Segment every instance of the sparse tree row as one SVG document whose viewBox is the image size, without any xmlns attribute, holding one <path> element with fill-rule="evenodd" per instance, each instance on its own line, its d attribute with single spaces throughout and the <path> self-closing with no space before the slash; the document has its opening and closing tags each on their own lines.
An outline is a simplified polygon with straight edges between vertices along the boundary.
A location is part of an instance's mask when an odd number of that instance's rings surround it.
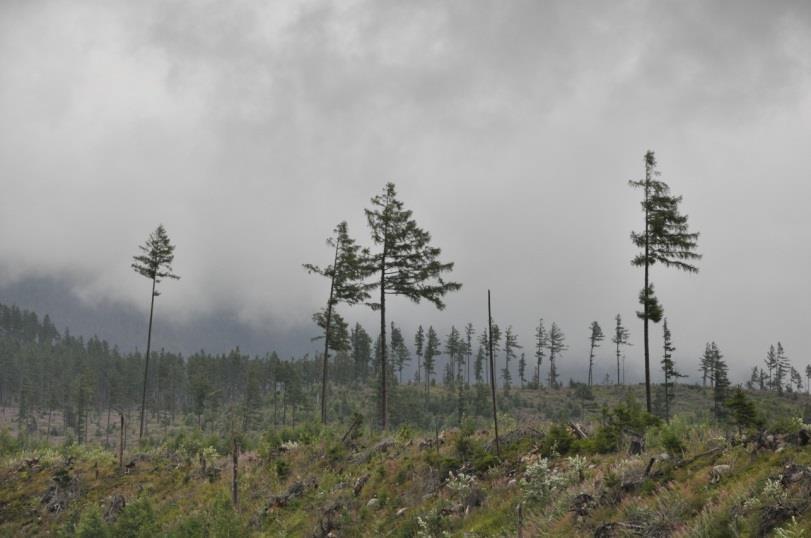
<svg viewBox="0 0 811 538">
<path fill-rule="evenodd" d="M 514 327 L 491 319 L 478 335 L 473 322 L 443 332 L 432 326 L 419 326 L 413 338 L 392 320 L 388 297 L 401 295 L 416 303 L 426 301 L 443 310 L 445 296 L 462 285 L 445 279 L 454 263 L 440 260 L 441 253 L 399 198 L 393 183 L 388 183 L 365 211 L 371 247 L 363 247 L 350 235 L 346 222 L 338 223 L 329 239 L 330 265 L 304 264 L 307 271 L 324 277 L 329 284 L 324 307 L 312 316 L 323 337 L 323 352 L 283 362 L 275 353 L 264 357 L 248 357 L 236 350 L 226 355 L 196 354 L 190 357 L 152 351 L 152 330 L 158 286 L 164 279 L 179 279 L 172 269 L 175 248 L 162 225 L 151 234 L 131 266 L 150 281 L 151 291 L 145 354 L 122 354 L 95 338 L 86 342 L 57 332 L 47 317 L 40 323 L 35 315 L 5 306 L 0 359 L 0 405 L 17 404 L 20 424 L 33 417 L 31 410 L 48 410 L 48 432 L 55 410 L 79 441 L 87 438 L 88 415 L 106 412 L 108 425 L 115 414 L 130 416 L 138 407 L 139 438 L 151 423 L 172 424 L 178 415 L 192 413 L 201 427 L 225 407 L 240 416 L 244 428 L 267 420 L 259 410 L 269 406 L 273 409 L 273 424 L 286 423 L 317 409 L 324 424 L 332 412 L 338 421 L 357 412 L 376 419 L 381 429 L 413 420 L 417 408 L 420 423 L 429 423 L 451 405 L 458 424 L 467 416 L 486 415 L 487 386 L 502 399 L 515 388 L 537 390 L 562 388 L 560 369 L 563 358 L 570 373 L 579 362 L 565 356 L 568 349 L 565 333 L 555 321 L 548 325 L 539 317 L 529 361 Z M 688 231 L 687 217 L 679 212 L 680 199 L 660 180 L 653 151 L 644 156 L 645 178 L 630 184 L 643 191 L 644 231 L 630 235 L 640 252 L 631 262 L 645 269 L 640 295 L 647 409 L 668 420 L 672 416 L 677 380 L 682 377 L 673 354 L 676 349 L 667 319 L 663 324 L 662 380 L 653 399 L 649 324 L 664 320 L 664 310 L 654 291 L 649 269 L 657 263 L 694 273 L 698 234 Z M 583 372 L 586 388 L 597 384 L 598 371 L 605 375 L 602 383 L 625 384 L 625 348 L 631 345 L 630 333 L 617 313 L 611 335 L 615 365 L 601 359 L 600 348 L 606 336 L 598 320 L 588 326 L 588 351 Z M 755 367 L 747 386 L 782 393 L 803 390 L 803 374 L 790 364 L 781 342 L 769 349 L 762 367 Z M 715 415 L 721 417 L 729 388 L 726 365 L 716 343 L 708 343 L 700 362 L 701 384 L 712 391 Z M 380 314 L 380 328 L 371 334 L 358 323 L 351 328 L 339 306 L 366 305 Z M 334 385 L 355 386 L 369 391 L 366 408 L 350 409 L 341 392 L 329 389 Z M 409 393 L 397 389 L 409 385 L 420 387 L 420 405 L 411 405 Z M 578 391 L 584 413 L 590 390 Z M 805 368 L 806 387 L 811 376 L 811 365 Z M 70 375 L 53 375 L 62 368 Z M 431 391 L 437 385 L 451 390 Z"/>
</svg>

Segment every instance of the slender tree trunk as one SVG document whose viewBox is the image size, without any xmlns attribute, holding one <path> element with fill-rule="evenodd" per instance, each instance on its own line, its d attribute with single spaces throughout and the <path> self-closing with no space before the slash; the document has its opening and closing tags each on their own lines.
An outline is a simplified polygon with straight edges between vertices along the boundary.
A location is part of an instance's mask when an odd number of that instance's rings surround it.
<svg viewBox="0 0 811 538">
<path fill-rule="evenodd" d="M 617 347 L 617 351 L 616 355 L 617 363 L 617 379 L 616 384 L 619 385 L 621 384 L 620 369 L 620 345 L 618 342 Z"/>
<path fill-rule="evenodd" d="M 50 406 L 49 411 L 48 420 L 47 425 L 46 438 L 49 442 L 51 434 L 51 421 L 53 409 Z"/>
<path fill-rule="evenodd" d="M 383 431 L 387 430 L 387 385 L 386 366 L 387 360 L 386 356 L 387 352 L 386 339 L 385 297 L 385 260 L 386 250 L 384 244 L 383 260 L 381 264 L 380 299 L 381 322 L 380 337 L 380 363 L 381 378 L 380 401 L 380 424 Z"/>
<path fill-rule="evenodd" d="M 645 209 L 645 257 L 644 280 L 644 295 L 645 301 L 643 306 L 644 322 L 644 349 L 646 404 L 647 412 L 651 413 L 652 409 L 650 380 L 650 364 L 649 341 L 649 310 L 648 306 L 649 300 L 649 222 L 648 214 L 650 173 L 650 166 L 646 161 Z"/>
<path fill-rule="evenodd" d="M 148 336 L 145 360 L 144 379 L 143 383 L 141 409 L 140 414 L 140 420 L 139 439 L 143 437 L 147 386 L 149 361 L 151 346 L 151 335 L 153 320 L 155 294 L 156 280 L 153 276 L 150 313 L 148 328 Z"/>
<path fill-rule="evenodd" d="M 236 439 L 233 440 L 232 459 L 233 468 L 232 471 L 232 501 L 234 509 L 238 509 L 238 467 L 239 447 L 238 443 Z"/>
<path fill-rule="evenodd" d="M 107 418 L 105 432 L 105 444 L 108 448 L 109 446 L 109 442 L 110 424 L 111 412 L 108 400 Z"/>
<path fill-rule="evenodd" d="M 496 396 L 494 373 L 493 340 L 492 337 L 492 324 L 491 305 L 490 290 L 488 290 L 488 341 L 489 353 L 490 375 L 492 410 L 494 424 L 495 442 L 497 456 L 500 458 L 500 450 L 498 426 Z"/>
<path fill-rule="evenodd" d="M 120 412 L 120 422 L 119 449 L 119 470 L 123 473 L 124 468 L 124 464 L 123 457 L 125 445 L 125 421 L 124 414 Z"/>
<path fill-rule="evenodd" d="M 592 386 L 593 380 L 593 368 L 594 348 L 594 344 L 592 340 L 590 351 L 589 359 L 588 382 L 588 386 Z"/>
<path fill-rule="evenodd" d="M 469 387 L 470 383 L 470 364 L 471 356 L 472 352 L 470 351 L 471 347 L 471 343 L 469 341 L 468 344 L 468 349 L 466 359 L 466 383 Z"/>
<path fill-rule="evenodd" d="M 337 263 L 340 244 L 336 242 L 335 253 L 331 281 L 329 298 L 327 308 L 325 330 L 325 343 L 323 359 L 321 397 L 321 418 L 322 424 L 327 424 L 327 419 L 326 393 L 327 389 L 327 373 L 329 353 L 330 337 L 331 320 L 333 304 L 335 279 L 335 275 L 337 271 Z"/>
</svg>

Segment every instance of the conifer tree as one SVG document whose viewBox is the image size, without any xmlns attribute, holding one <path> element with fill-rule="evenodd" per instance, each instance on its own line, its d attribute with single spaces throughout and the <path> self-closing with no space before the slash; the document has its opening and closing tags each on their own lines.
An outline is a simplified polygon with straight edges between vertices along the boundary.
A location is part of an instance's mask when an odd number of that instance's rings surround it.
<svg viewBox="0 0 811 538">
<path fill-rule="evenodd" d="M 518 368 L 520 384 L 522 389 L 524 388 L 526 381 L 526 362 L 525 353 L 522 352 L 519 359 Z"/>
<path fill-rule="evenodd" d="M 802 377 L 799 371 L 797 371 L 792 365 L 790 368 L 790 377 L 792 386 L 794 390 L 799 391 L 802 389 Z"/>
<path fill-rule="evenodd" d="M 589 341 L 590 345 L 588 377 L 588 386 L 591 387 L 593 383 L 593 368 L 594 364 L 595 350 L 599 347 L 600 343 L 604 338 L 604 334 L 600 326 L 597 321 L 593 321 L 589 327 L 590 331 Z"/>
<path fill-rule="evenodd" d="M 178 280 L 180 277 L 172 272 L 172 263 L 174 259 L 175 246 L 171 244 L 169 237 L 162 223 L 149 236 L 145 243 L 139 247 L 142 254 L 133 257 L 134 262 L 131 266 L 135 272 L 151 280 L 152 286 L 147 344 L 145 358 L 140 417 L 139 438 L 143 437 L 149 364 L 151 349 L 151 336 L 153 321 L 155 297 L 161 295 L 156 286 L 165 278 Z"/>
<path fill-rule="evenodd" d="M 775 373 L 775 384 L 778 392 L 782 393 L 789 373 L 790 365 L 789 359 L 786 355 L 784 350 L 782 344 L 778 341 L 776 354 L 775 358 L 776 362 Z"/>
<path fill-rule="evenodd" d="M 758 416 L 754 403 L 748 398 L 740 387 L 737 387 L 731 396 L 725 402 L 725 406 L 729 409 L 733 423 L 737 426 L 740 435 L 744 428 L 761 425 L 762 421 Z"/>
<path fill-rule="evenodd" d="M 480 344 L 478 350 L 474 364 L 474 378 L 477 384 L 482 384 L 484 381 L 484 366 L 486 362 L 486 355 L 485 348 Z"/>
<path fill-rule="evenodd" d="M 363 282 L 369 273 L 368 260 L 368 252 L 361 249 L 349 235 L 346 221 L 338 224 L 334 230 L 334 237 L 330 237 L 326 244 L 334 250 L 334 257 L 333 264 L 323 268 L 310 264 L 304 264 L 304 268 L 310 273 L 314 273 L 330 279 L 330 290 L 323 321 L 324 336 L 325 340 L 322 367 L 321 400 L 321 422 L 327 424 L 326 403 L 327 369 L 330 349 L 339 350 L 331 346 L 332 317 L 335 306 L 340 303 L 352 305 L 365 301 L 370 298 L 369 291 L 373 286 Z"/>
<path fill-rule="evenodd" d="M 628 329 L 623 326 L 622 322 L 621 315 L 617 314 L 615 318 L 616 323 L 615 330 L 612 340 L 616 347 L 617 375 L 617 385 L 621 384 L 620 362 L 621 356 L 621 346 L 627 346 L 631 345 L 629 341 L 630 335 Z"/>
<path fill-rule="evenodd" d="M 424 299 L 432 303 L 440 310 L 445 308 L 443 298 L 449 292 L 459 290 L 462 284 L 444 281 L 442 274 L 453 270 L 453 262 L 444 263 L 439 260 L 440 249 L 430 245 L 431 237 L 428 232 L 418 227 L 410 210 L 406 210 L 397 196 L 394 183 L 387 183 L 382 194 L 373 197 L 371 201 L 373 208 L 365 210 L 373 242 L 381 247 L 380 251 L 371 256 L 369 267 L 380 276 L 377 284 L 380 294 L 379 302 L 369 304 L 373 309 L 379 311 L 381 320 L 380 357 L 380 425 L 384 431 L 388 422 L 386 365 L 388 358 L 385 335 L 386 327 L 386 295 L 401 295 L 417 303 Z"/>
<path fill-rule="evenodd" d="M 751 379 L 747 382 L 747 386 L 750 390 L 754 390 L 756 388 L 761 375 L 758 366 L 754 366 L 750 378 Z"/>
<path fill-rule="evenodd" d="M 768 386 L 770 390 L 774 390 L 775 387 L 773 377 L 773 371 L 775 371 L 778 365 L 777 361 L 777 357 L 774 345 L 771 345 L 769 350 L 764 361 L 768 370 Z"/>
<path fill-rule="evenodd" d="M 649 151 L 644 155 L 645 169 L 645 179 L 628 182 L 632 187 L 642 189 L 644 194 L 642 204 L 645 223 L 644 232 L 631 232 L 632 243 L 642 250 L 632 261 L 633 266 L 644 267 L 644 284 L 639 298 L 644 310 L 639 313 L 643 323 L 644 356 L 647 412 L 651 412 L 649 329 L 649 322 L 658 323 L 662 315 L 661 307 L 655 297 L 649 274 L 651 266 L 657 263 L 692 273 L 698 272 L 698 268 L 690 262 L 698 260 L 701 256 L 696 253 L 698 234 L 688 231 L 687 216 L 680 213 L 679 208 L 682 198 L 671 195 L 669 186 L 659 179 L 654 152 Z"/>
<path fill-rule="evenodd" d="M 425 334 L 422 326 L 420 325 L 415 335 L 414 346 L 415 344 L 415 352 L 417 359 L 417 369 L 414 381 L 418 386 L 421 382 L 421 372 L 423 361 L 423 356 L 425 340 Z"/>
<path fill-rule="evenodd" d="M 713 356 L 713 369 L 712 378 L 713 388 L 714 410 L 716 418 L 720 419 L 723 413 L 723 409 L 722 405 L 727 398 L 727 392 L 730 385 L 727 374 L 727 366 L 717 345 L 713 342 L 711 345 Z"/>
<path fill-rule="evenodd" d="M 485 328 L 479 338 L 480 348 L 483 348 L 485 353 L 484 362 L 484 373 L 485 383 L 489 385 L 490 381 L 489 360 L 488 362 L 489 352 L 489 337 L 488 328 Z"/>
<path fill-rule="evenodd" d="M 516 354 L 515 350 L 523 348 L 518 343 L 517 335 L 512 331 L 512 326 L 508 326 L 505 335 L 504 352 L 505 350 L 505 366 L 502 372 L 502 376 L 504 384 L 505 391 L 509 391 L 511 387 L 511 378 L 510 364 L 512 360 L 516 358 Z"/>
<path fill-rule="evenodd" d="M 466 365 L 466 384 L 470 386 L 470 364 L 472 356 L 473 351 L 472 346 L 472 340 L 475 333 L 472 323 L 467 323 L 465 327 L 465 343 Z"/>
<path fill-rule="evenodd" d="M 538 327 L 536 328 L 535 337 L 535 346 L 536 368 L 534 380 L 538 389 L 542 388 L 541 373 L 542 362 L 549 344 L 549 336 L 544 326 L 543 318 L 540 318 Z"/>
<path fill-rule="evenodd" d="M 553 322 L 549 334 L 549 360 L 550 364 L 549 381 L 550 388 L 556 389 L 560 387 L 558 379 L 556 360 L 561 353 L 567 349 L 565 342 L 565 336 L 555 322 Z"/>
<path fill-rule="evenodd" d="M 702 373 L 702 386 L 706 388 L 707 381 L 710 380 L 712 385 L 712 379 L 714 364 L 713 366 L 714 356 L 711 344 L 706 342 L 704 353 L 700 359 L 700 367 L 699 369 Z"/>
<path fill-rule="evenodd" d="M 674 394 L 675 380 L 679 377 L 685 377 L 676 370 L 672 357 L 672 353 L 676 349 L 673 345 L 671 332 L 668 326 L 667 319 L 664 319 L 663 328 L 663 345 L 664 351 L 661 363 L 664 376 L 664 381 L 663 385 L 664 391 L 664 403 L 665 419 L 669 424 L 671 413 L 671 403 L 674 398 Z"/>
<path fill-rule="evenodd" d="M 455 383 L 456 372 L 458 372 L 458 365 L 462 360 L 464 352 L 464 343 L 459 332 L 453 325 L 450 332 L 446 338 L 445 349 L 445 353 L 448 358 L 448 365 L 447 384 L 451 385 Z"/>
<path fill-rule="evenodd" d="M 402 373 L 407 363 L 410 362 L 410 354 L 401 331 L 392 321 L 391 326 L 391 351 L 394 358 L 394 364 L 398 372 L 398 382 L 402 385 Z"/>
<path fill-rule="evenodd" d="M 372 359 L 372 338 L 358 322 L 356 324 L 351 334 L 352 361 L 354 366 L 354 379 L 357 381 L 365 381 L 369 376 L 369 364 Z"/>
<path fill-rule="evenodd" d="M 807 393 L 811 392 L 811 365 L 807 365 L 805 369 L 805 373 L 807 381 L 806 380 L 806 385 Z"/>
<path fill-rule="evenodd" d="M 429 326 L 426 343 L 424 351 L 424 367 L 426 386 L 426 399 L 429 393 L 432 377 L 435 372 L 435 357 L 439 356 L 440 352 L 440 342 L 438 337 L 432 326 Z"/>
</svg>

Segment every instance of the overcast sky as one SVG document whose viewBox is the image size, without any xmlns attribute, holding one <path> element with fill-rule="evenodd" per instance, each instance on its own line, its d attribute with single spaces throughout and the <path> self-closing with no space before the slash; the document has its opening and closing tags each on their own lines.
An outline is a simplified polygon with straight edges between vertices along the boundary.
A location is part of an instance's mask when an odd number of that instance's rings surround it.
<svg viewBox="0 0 811 538">
<path fill-rule="evenodd" d="M 608 333 L 618 312 L 627 319 L 634 344 L 640 344 L 641 322 L 633 318 L 643 273 L 629 265 L 634 253 L 628 234 L 643 225 L 638 196 L 626 183 L 643 175 L 643 152 L 655 149 L 663 177 L 683 199 L 693 229 L 700 232 L 701 273 L 691 276 L 655 267 L 651 274 L 672 329 L 682 370 L 693 374 L 706 340 L 716 340 L 737 373 L 760 361 L 771 343 L 781 340 L 798 368 L 811 362 L 807 336 L 811 310 L 811 229 L 808 212 L 811 195 L 811 5 L 807 2 L 544 2 L 222 1 L 56 2 L 3 0 L 0 13 L 0 285 L 11 286 L 33 276 L 59 279 L 86 306 L 115 303 L 144 314 L 148 306 L 149 283 L 131 271 L 129 261 L 150 231 L 162 222 L 177 245 L 175 268 L 183 280 L 167 283 L 158 302 L 163 317 L 188 326 L 214 312 L 230 312 L 246 326 L 297 335 L 325 300 L 329 284 L 303 272 L 302 262 L 329 263 L 324 239 L 341 219 L 362 243 L 369 244 L 363 209 L 388 180 L 396 183 L 402 199 L 456 268 L 452 276 L 464 285 L 444 311 L 394 300 L 388 316 L 411 332 L 420 323 L 437 325 L 443 335 L 470 320 L 480 330 L 486 320 L 486 289 L 492 289 L 496 321 L 513 326 L 528 349 L 538 317 L 559 322 L 571 345 L 564 362 L 584 367 L 589 323 L 597 319 Z M 358 306 L 342 313 L 373 328 L 374 314 Z M 611 372 L 610 344 L 606 341 L 599 360 Z M 640 360 L 641 344 L 627 352 L 632 365 Z M 658 358 L 660 328 L 652 341 Z"/>
</svg>

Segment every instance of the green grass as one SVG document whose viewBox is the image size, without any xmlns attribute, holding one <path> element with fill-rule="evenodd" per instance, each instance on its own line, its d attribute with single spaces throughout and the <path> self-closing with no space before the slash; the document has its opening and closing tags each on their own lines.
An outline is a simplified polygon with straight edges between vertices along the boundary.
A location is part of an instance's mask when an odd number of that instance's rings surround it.
<svg viewBox="0 0 811 538">
<path fill-rule="evenodd" d="M 612 523 L 662 536 L 751 536 L 762 526 L 764 510 L 772 501 L 764 497 L 768 480 L 778 478 L 786 464 L 811 465 L 811 448 L 787 445 L 783 450 L 754 452 L 734 441 L 733 429 L 708 420 L 709 394 L 699 388 L 678 387 L 675 421 L 648 429 L 646 453 L 632 458 L 625 451 L 601 453 L 587 443 L 573 443 L 571 450 L 588 460 L 582 481 L 573 473 L 569 455 L 555 456 L 549 443 L 550 418 L 572 408 L 573 391 L 548 392 L 513 389 L 503 422 L 547 433 L 537 440 L 523 439 L 505 447 L 500 462 L 486 448 L 492 440 L 484 419 L 444 431 L 441 448 L 420 448 L 420 441 L 435 434 L 406 428 L 390 434 L 395 446 L 379 454 L 372 449 L 385 436 L 365 429 L 354 447 L 341 444 L 345 424 L 324 428 L 312 421 L 274 431 L 247 434 L 243 441 L 247 451 L 240 458 L 240 506 L 235 512 L 230 502 L 230 456 L 207 447 L 215 443 L 222 451 L 228 443 L 181 425 L 167 438 L 128 452 L 127 459 L 138 460 L 134 473 L 120 475 L 115 453 L 95 446 L 25 447 L 6 436 L 0 456 L 0 536 L 121 534 L 123 525 L 153 527 L 152 536 L 310 536 L 317 529 L 327 508 L 337 502 L 341 507 L 336 518 L 339 536 L 485 536 L 515 536 L 518 523 L 516 507 L 523 502 L 524 536 L 593 536 L 597 528 Z M 53 483 L 53 476 L 70 456 L 74 460 L 68 474 L 78 480 L 78 492 L 60 513 L 49 513 L 41 500 Z M 529 498 L 521 480 L 528 466 L 547 455 L 555 483 L 551 494 L 539 500 Z M 751 396 L 770 417 L 800 416 L 809 402 L 804 394 L 789 397 L 755 393 Z M 449 470 L 476 475 L 474 486 L 484 493 L 481 506 L 459 507 L 465 499 L 446 485 Z M 630 395 L 641 397 L 641 388 L 594 387 L 595 400 L 612 408 Z M 284 506 L 265 511 L 272 496 L 281 495 L 298 481 L 307 484 L 302 495 Z M 111 496 L 123 495 L 129 506 L 116 522 L 105 522 L 103 517 Z M 572 499 L 581 494 L 591 495 L 598 504 L 581 517 L 570 511 Z M 208 463 L 222 470 L 213 482 L 202 473 L 199 455 L 205 448 Z M 811 536 L 811 515 L 803 503 L 795 524 Z M 811 485 L 797 484 L 784 491 L 788 499 L 807 498 Z M 689 458 L 714 448 L 724 449 L 685 466 L 674 466 L 681 457 Z M 731 466 L 718 484 L 709 484 L 713 465 Z M 598 411 L 586 417 L 586 427 L 594 433 L 601 418 Z M 357 478 L 370 476 L 359 495 L 352 494 Z M 657 458 L 651 477 L 641 477 L 650 457 Z M 282 441 L 297 440 L 298 447 L 282 452 Z M 24 461 L 39 457 L 39 464 L 30 469 Z"/>
</svg>

